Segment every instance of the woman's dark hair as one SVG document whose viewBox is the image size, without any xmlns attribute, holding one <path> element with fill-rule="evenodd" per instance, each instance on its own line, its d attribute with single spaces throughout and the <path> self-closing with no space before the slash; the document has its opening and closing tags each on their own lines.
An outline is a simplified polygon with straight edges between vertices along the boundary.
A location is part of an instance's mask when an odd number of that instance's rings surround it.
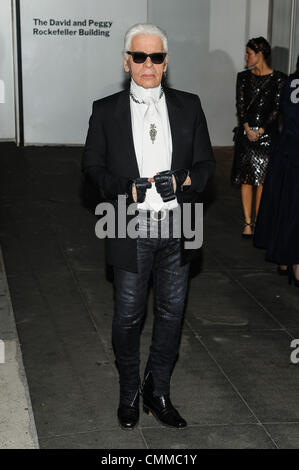
<svg viewBox="0 0 299 470">
<path fill-rule="evenodd" d="M 249 40 L 246 46 L 247 47 L 251 49 L 256 53 L 262 52 L 263 55 L 265 60 L 266 60 L 270 57 L 271 53 L 271 47 L 268 41 L 263 37 L 256 37 L 258 38 L 253 38 Z"/>
</svg>

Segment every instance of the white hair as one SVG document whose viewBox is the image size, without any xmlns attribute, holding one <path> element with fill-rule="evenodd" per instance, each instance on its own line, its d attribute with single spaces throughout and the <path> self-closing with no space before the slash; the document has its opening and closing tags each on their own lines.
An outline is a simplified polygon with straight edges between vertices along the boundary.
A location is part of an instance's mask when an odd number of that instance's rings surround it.
<svg viewBox="0 0 299 470">
<path fill-rule="evenodd" d="M 128 54 L 126 54 L 126 51 L 130 50 L 131 44 L 133 37 L 139 34 L 144 34 L 153 35 L 157 36 L 162 39 L 163 47 L 165 52 L 168 52 L 168 45 L 167 34 L 160 28 L 152 24 L 148 23 L 140 23 L 136 24 L 129 28 L 125 35 L 124 40 L 124 50 L 123 52 L 126 59 L 128 59 Z"/>
</svg>

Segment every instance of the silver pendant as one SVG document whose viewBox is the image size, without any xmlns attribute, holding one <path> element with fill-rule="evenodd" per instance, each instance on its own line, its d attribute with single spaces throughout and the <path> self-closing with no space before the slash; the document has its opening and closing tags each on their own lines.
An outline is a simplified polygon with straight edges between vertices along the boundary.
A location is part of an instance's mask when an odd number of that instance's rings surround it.
<svg viewBox="0 0 299 470">
<path fill-rule="evenodd" d="M 156 138 L 157 132 L 156 126 L 155 124 L 151 124 L 150 127 L 150 132 L 149 130 L 150 137 L 152 141 L 152 143 L 153 145 Z"/>
</svg>

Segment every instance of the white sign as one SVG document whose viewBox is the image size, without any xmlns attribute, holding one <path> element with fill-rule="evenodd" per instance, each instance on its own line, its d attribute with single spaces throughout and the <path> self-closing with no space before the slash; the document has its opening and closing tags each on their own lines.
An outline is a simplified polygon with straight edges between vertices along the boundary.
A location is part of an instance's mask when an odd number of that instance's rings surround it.
<svg viewBox="0 0 299 470">
<path fill-rule="evenodd" d="M 88 120 L 91 113 L 92 101 L 121 90 L 124 79 L 122 56 L 124 34 L 129 27 L 138 22 L 146 22 L 147 14 L 147 0 L 63 0 L 21 0 L 22 65 L 23 72 L 24 126 L 24 144 L 84 144 L 88 127 Z"/>
</svg>

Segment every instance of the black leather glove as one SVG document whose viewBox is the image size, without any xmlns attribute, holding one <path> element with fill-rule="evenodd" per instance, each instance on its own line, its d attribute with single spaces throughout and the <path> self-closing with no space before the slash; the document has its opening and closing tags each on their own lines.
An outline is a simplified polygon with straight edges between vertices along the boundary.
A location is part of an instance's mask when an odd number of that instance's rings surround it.
<svg viewBox="0 0 299 470">
<path fill-rule="evenodd" d="M 129 188 L 129 195 L 130 201 L 133 201 L 133 198 L 132 191 L 134 184 L 136 188 L 137 198 L 137 203 L 141 203 L 144 202 L 146 194 L 147 189 L 151 188 L 152 184 L 151 182 L 148 182 L 148 178 L 137 178 L 137 179 L 131 182 Z"/>
<path fill-rule="evenodd" d="M 172 176 L 173 172 L 169 170 L 161 172 L 160 173 L 160 174 L 154 176 L 155 186 L 158 193 L 159 193 L 165 203 L 166 202 L 175 199 Z"/>
<path fill-rule="evenodd" d="M 176 183 L 176 192 L 182 191 L 182 186 L 186 179 L 189 173 L 188 170 L 181 169 L 173 171 L 170 170 L 164 171 L 159 174 L 154 176 L 155 184 L 157 192 L 162 196 L 163 202 L 167 202 L 171 200 L 175 199 L 175 196 L 173 184 L 173 180 L 172 176 L 174 176 Z"/>
</svg>

